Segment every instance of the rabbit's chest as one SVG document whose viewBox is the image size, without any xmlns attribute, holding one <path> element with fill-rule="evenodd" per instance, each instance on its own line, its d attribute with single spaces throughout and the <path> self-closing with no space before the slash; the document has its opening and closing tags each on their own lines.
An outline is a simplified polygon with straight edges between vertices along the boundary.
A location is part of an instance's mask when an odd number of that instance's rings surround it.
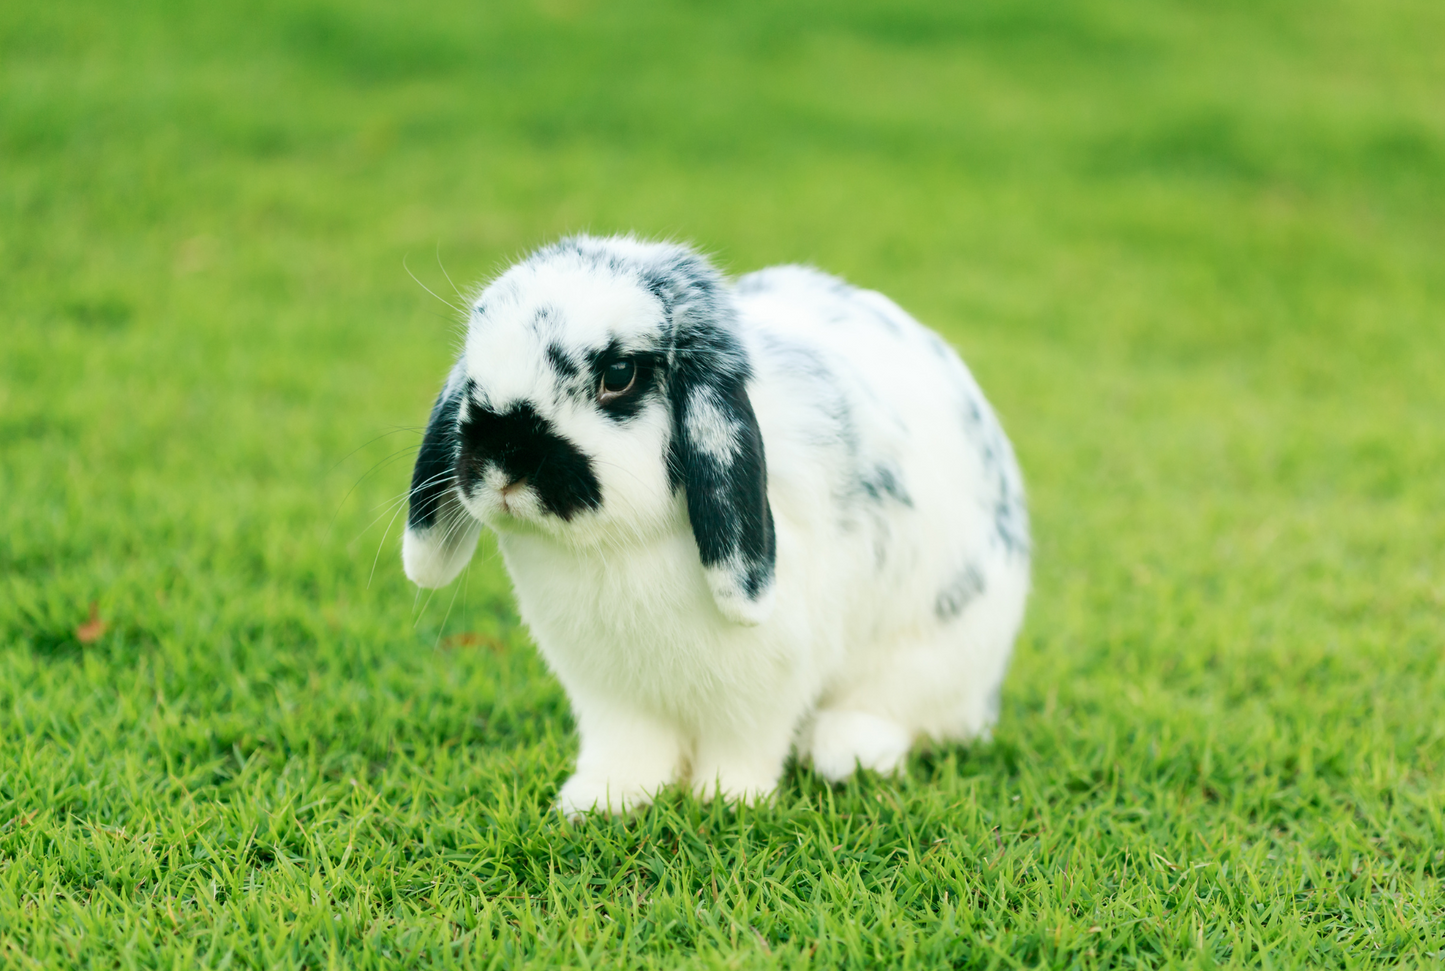
<svg viewBox="0 0 1445 971">
<path fill-rule="evenodd" d="M 582 554 L 527 537 L 503 539 L 501 547 L 513 580 L 521 614 L 550 665 L 570 688 L 583 686 L 646 703 L 649 707 L 694 709 L 713 695 L 769 675 L 767 639 L 757 629 L 740 627 L 724 619 L 715 606 L 700 567 L 695 542 L 682 533 L 642 548 Z"/>
</svg>

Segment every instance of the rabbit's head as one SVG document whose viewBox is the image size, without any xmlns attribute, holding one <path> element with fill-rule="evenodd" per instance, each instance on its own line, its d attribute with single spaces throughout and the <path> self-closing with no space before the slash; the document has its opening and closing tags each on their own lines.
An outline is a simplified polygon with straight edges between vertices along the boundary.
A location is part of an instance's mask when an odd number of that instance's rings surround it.
<svg viewBox="0 0 1445 971">
<path fill-rule="evenodd" d="M 763 443 L 746 388 L 751 369 L 738 336 L 731 290 L 704 258 L 682 246 L 580 236 L 546 247 L 507 271 L 473 300 L 464 350 L 433 410 L 414 470 L 403 556 L 407 576 L 423 587 L 449 583 L 472 556 L 480 522 L 504 533 L 529 532 L 582 551 L 606 546 L 625 556 L 626 548 L 690 526 L 714 600 L 724 615 L 739 623 L 759 623 L 770 611 L 774 558 L 773 522 L 767 499 Z"/>
</svg>

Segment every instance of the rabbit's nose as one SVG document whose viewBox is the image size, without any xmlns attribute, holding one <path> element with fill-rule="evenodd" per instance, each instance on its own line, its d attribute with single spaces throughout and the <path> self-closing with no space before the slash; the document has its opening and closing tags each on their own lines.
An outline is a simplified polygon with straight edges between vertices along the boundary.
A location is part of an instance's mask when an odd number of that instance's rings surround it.
<svg viewBox="0 0 1445 971">
<path fill-rule="evenodd" d="M 513 505 L 521 491 L 526 488 L 527 482 L 526 477 L 520 477 L 511 480 L 500 489 L 500 501 L 503 510 L 509 514 L 515 514 L 516 510 Z"/>
</svg>

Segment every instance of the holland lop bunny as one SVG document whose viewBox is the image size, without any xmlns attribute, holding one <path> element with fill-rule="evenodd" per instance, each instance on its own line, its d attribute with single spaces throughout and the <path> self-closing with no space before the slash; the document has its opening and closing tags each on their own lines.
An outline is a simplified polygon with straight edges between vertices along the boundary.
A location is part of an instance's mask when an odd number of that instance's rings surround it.
<svg viewBox="0 0 1445 971">
<path fill-rule="evenodd" d="M 471 558 L 483 523 L 495 531 L 526 625 L 570 697 L 582 739 L 576 769 L 557 797 L 562 812 L 627 811 L 675 780 L 688 779 L 698 794 L 752 802 L 773 792 L 792 746 L 829 780 L 843 780 L 859 766 L 887 773 L 899 767 L 915 738 L 970 739 L 988 733 L 1029 585 L 1029 536 L 1021 477 L 1012 449 L 970 373 L 947 345 L 886 298 L 810 269 L 786 265 L 730 281 L 690 248 L 629 238 L 576 236 L 541 249 L 500 276 L 472 301 L 464 349 L 432 411 L 414 470 L 402 557 L 407 576 L 424 588 L 449 584 Z"/>
</svg>

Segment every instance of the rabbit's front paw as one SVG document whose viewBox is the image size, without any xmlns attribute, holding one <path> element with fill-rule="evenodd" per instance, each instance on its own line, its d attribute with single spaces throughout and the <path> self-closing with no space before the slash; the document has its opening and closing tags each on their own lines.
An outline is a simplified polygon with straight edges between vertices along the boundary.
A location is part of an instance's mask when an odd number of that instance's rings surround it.
<svg viewBox="0 0 1445 971">
<path fill-rule="evenodd" d="M 655 793 L 639 783 L 629 783 L 619 779 L 578 773 L 572 776 L 563 786 L 558 795 L 556 808 L 569 819 L 576 820 L 590 813 L 604 813 L 614 815 L 621 815 L 651 803 Z"/>
<path fill-rule="evenodd" d="M 847 778 L 859 767 L 887 774 L 895 773 L 902 765 L 911 745 L 910 732 L 894 722 L 865 712 L 824 710 L 818 713 L 813 729 L 811 755 L 815 770 L 830 781 L 837 782 Z"/>
<path fill-rule="evenodd" d="M 782 758 L 770 756 L 762 757 L 741 753 L 719 753 L 702 751 L 692 771 L 692 789 L 695 795 L 706 801 L 719 798 L 726 802 L 753 805 L 769 801 L 774 794 L 782 769 Z"/>
<path fill-rule="evenodd" d="M 770 779 L 729 777 L 717 776 L 710 780 L 694 780 L 692 787 L 695 795 L 706 802 L 718 798 L 728 803 L 735 803 L 750 806 L 768 802 L 772 797 L 776 789 L 776 781 Z"/>
</svg>

